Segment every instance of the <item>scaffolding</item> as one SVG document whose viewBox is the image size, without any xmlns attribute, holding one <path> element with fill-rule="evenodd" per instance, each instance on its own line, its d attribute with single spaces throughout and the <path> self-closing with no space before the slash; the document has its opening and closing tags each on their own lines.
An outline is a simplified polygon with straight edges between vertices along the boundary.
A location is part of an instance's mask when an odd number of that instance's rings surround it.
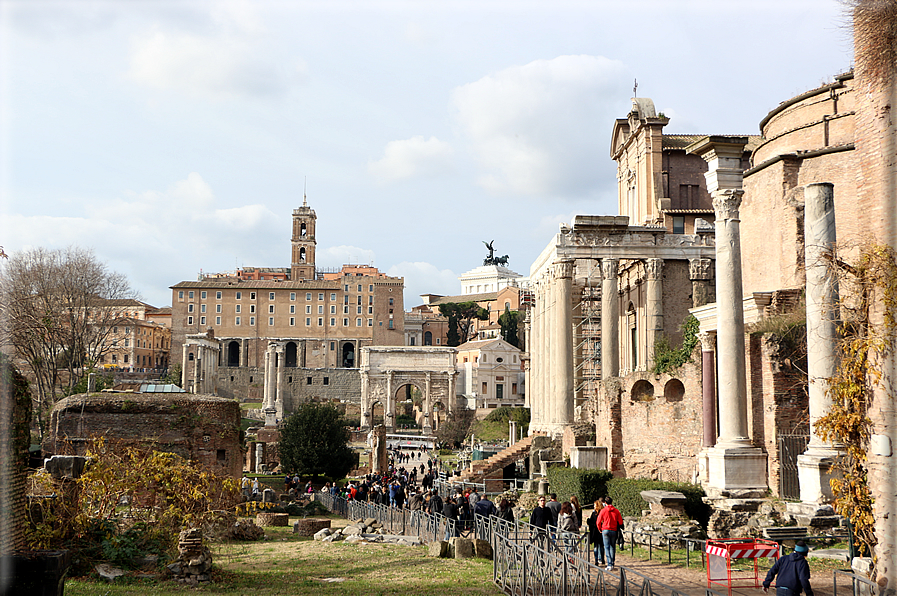
<svg viewBox="0 0 897 596">
<path fill-rule="evenodd" d="M 599 260 L 589 260 L 583 277 L 578 278 L 583 280 L 578 302 L 574 293 L 573 317 L 574 331 L 574 405 L 578 407 L 583 405 L 597 394 L 598 384 L 601 378 L 601 286 L 602 280 Z M 583 263 L 578 262 L 578 271 Z"/>
</svg>

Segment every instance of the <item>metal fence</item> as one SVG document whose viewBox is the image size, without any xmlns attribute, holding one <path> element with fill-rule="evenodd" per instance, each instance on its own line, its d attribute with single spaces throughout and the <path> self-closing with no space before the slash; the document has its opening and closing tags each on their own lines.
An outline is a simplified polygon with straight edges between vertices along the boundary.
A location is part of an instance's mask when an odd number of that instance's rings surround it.
<svg viewBox="0 0 897 596">
<path fill-rule="evenodd" d="M 872 596 L 878 593 L 876 584 L 867 578 L 863 578 L 851 573 L 835 570 L 833 573 L 833 596 L 865 596 Z M 841 580 L 839 588 L 839 579 Z"/>
</svg>

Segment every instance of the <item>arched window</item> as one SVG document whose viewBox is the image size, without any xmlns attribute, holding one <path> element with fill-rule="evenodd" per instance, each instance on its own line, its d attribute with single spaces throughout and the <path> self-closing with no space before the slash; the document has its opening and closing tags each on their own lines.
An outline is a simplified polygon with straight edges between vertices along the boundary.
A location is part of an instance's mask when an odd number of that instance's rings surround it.
<svg viewBox="0 0 897 596">
<path fill-rule="evenodd" d="M 424 346 L 431 346 L 432 344 L 432 332 L 428 331 L 427 330 L 424 334 Z"/>
<path fill-rule="evenodd" d="M 342 348 L 342 366 L 345 368 L 355 368 L 355 348 L 354 344 L 350 342 L 346 342 Z"/>
<path fill-rule="evenodd" d="M 304 247 L 300 248 L 299 256 L 299 260 L 302 264 L 306 262 L 306 249 L 307 248 Z"/>
<path fill-rule="evenodd" d="M 238 367 L 240 362 L 240 345 L 238 341 L 232 341 L 228 343 L 227 350 L 227 367 Z"/>
<path fill-rule="evenodd" d="M 189 352 L 188 355 L 188 361 L 193 361 L 194 359 L 194 354 L 193 352 Z"/>
<path fill-rule="evenodd" d="M 285 367 L 297 367 L 297 344 L 294 342 L 288 342 L 285 347 Z"/>
<path fill-rule="evenodd" d="M 302 222 L 300 226 L 300 236 L 306 236 L 307 234 L 307 227 L 306 223 Z"/>
</svg>

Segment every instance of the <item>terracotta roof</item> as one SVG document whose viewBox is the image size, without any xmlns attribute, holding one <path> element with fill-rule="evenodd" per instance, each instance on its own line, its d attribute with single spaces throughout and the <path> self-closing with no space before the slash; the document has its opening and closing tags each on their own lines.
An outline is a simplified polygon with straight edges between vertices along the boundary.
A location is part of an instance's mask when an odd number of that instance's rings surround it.
<svg viewBox="0 0 897 596">
<path fill-rule="evenodd" d="M 326 289 L 339 289 L 343 284 L 343 278 L 333 280 L 310 280 L 288 281 L 260 280 L 248 280 L 238 281 L 234 279 L 191 281 L 183 281 L 169 287 L 173 289 L 184 288 L 226 288 L 230 287 L 249 290 L 254 289 L 295 289 L 299 290 Z M 404 279 L 400 277 L 377 278 L 365 276 L 366 277 L 353 277 L 352 280 L 372 279 L 374 284 L 393 283 L 404 284 Z"/>
</svg>

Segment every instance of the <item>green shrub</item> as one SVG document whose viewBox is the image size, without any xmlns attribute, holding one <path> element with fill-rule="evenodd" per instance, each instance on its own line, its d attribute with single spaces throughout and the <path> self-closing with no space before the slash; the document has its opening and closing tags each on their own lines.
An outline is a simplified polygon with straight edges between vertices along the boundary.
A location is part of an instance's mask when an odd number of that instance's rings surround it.
<svg viewBox="0 0 897 596">
<path fill-rule="evenodd" d="M 641 491 L 648 490 L 662 490 L 679 492 L 686 496 L 685 512 L 688 517 L 697 521 L 706 529 L 710 514 L 710 507 L 701 500 L 706 495 L 700 486 L 688 483 L 679 483 L 662 481 L 645 478 L 636 479 L 622 478 L 616 478 L 607 482 L 607 495 L 612 497 L 614 506 L 616 506 L 624 516 L 640 516 L 642 510 L 650 508 L 648 504 L 640 495 Z"/>
<path fill-rule="evenodd" d="M 598 497 L 607 495 L 607 482 L 613 478 L 612 473 L 606 470 L 598 469 L 584 469 L 560 467 L 548 468 L 548 478 L 551 493 L 556 493 L 560 502 L 568 500 L 571 495 L 576 495 L 583 507 L 593 503 Z"/>
</svg>

